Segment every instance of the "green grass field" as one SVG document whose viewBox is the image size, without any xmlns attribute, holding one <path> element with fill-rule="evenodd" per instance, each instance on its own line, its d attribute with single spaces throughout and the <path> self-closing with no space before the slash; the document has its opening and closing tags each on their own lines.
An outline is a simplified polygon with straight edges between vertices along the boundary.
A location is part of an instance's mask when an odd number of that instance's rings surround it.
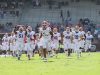
<svg viewBox="0 0 100 75">
<path fill-rule="evenodd" d="M 24 54 L 22 57 L 20 61 L 19 62 L 16 58 L 10 57 L 0 57 L 0 75 L 100 75 L 100 53 L 91 53 L 89 56 L 88 53 L 83 53 L 81 58 L 79 59 L 77 59 L 75 54 L 74 54 L 70 57 L 66 57 L 65 54 L 59 54 L 58 58 L 56 59 L 55 57 L 51 58 L 49 58 L 48 62 L 43 62 L 43 61 L 39 59 L 41 58 L 37 56 L 39 55 L 35 55 L 34 59 L 33 57 L 32 60 L 28 61 L 27 57 Z"/>
</svg>

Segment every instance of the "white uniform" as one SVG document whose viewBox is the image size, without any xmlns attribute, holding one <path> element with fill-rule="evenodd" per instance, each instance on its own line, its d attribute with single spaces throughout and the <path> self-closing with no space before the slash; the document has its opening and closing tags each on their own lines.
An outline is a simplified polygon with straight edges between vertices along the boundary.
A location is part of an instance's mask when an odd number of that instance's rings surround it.
<svg viewBox="0 0 100 75">
<path fill-rule="evenodd" d="M 91 48 L 91 42 L 93 38 L 93 36 L 91 35 L 86 34 L 85 47 L 85 49 L 86 51 Z"/>
<path fill-rule="evenodd" d="M 25 51 L 27 51 L 28 50 L 33 51 L 34 48 L 35 50 L 35 41 L 33 40 L 34 38 L 35 32 L 33 31 L 29 32 L 27 32 L 27 37 L 26 35 L 27 41 L 26 39 L 27 42 L 25 44 Z"/>
<path fill-rule="evenodd" d="M 2 50 L 7 50 L 5 51 L 9 50 L 9 37 L 5 37 L 5 35 L 2 40 L 3 41 L 2 44 Z"/>
<path fill-rule="evenodd" d="M 79 41 L 81 49 L 82 48 L 84 48 L 84 44 L 85 42 L 83 38 L 83 41 L 80 37 L 81 40 Z M 84 31 L 80 31 L 80 36 L 83 36 L 84 38 L 85 32 Z"/>
<path fill-rule="evenodd" d="M 80 42 L 79 44 L 80 36 L 80 32 L 78 30 L 77 32 L 75 31 L 73 32 L 73 36 L 74 40 L 73 38 L 74 46 L 74 50 L 79 52 L 80 51 L 79 47 L 80 49 Z"/>
<path fill-rule="evenodd" d="M 67 50 L 72 48 L 71 39 L 72 33 L 70 32 L 64 31 L 63 34 L 64 35 L 63 42 L 64 46 L 64 50 Z"/>
<path fill-rule="evenodd" d="M 20 51 L 24 50 L 24 43 L 25 31 L 22 32 L 18 31 L 17 32 L 17 37 L 16 41 L 17 45 L 17 50 L 21 50 Z"/>
<path fill-rule="evenodd" d="M 51 48 L 54 49 L 58 50 L 59 42 L 59 41 L 61 38 L 60 33 L 56 32 L 58 33 L 53 33 L 53 36 L 51 42 Z"/>
<path fill-rule="evenodd" d="M 31 42 L 31 50 L 34 50 L 36 46 L 36 39 L 34 38 L 35 32 L 33 30 L 30 34 L 31 40 L 30 44 Z"/>
<path fill-rule="evenodd" d="M 16 36 L 14 34 L 13 36 L 10 36 L 9 40 L 10 38 L 10 51 L 15 51 L 16 49 Z"/>
<path fill-rule="evenodd" d="M 42 34 L 42 36 L 38 44 L 39 47 L 43 46 L 41 47 L 46 48 L 49 50 L 50 46 L 51 35 L 50 34 L 51 28 L 49 27 L 47 27 L 44 31 L 42 27 L 40 30 L 40 34 Z"/>
<path fill-rule="evenodd" d="M 0 45 L 0 52 L 2 49 L 2 45 Z"/>
</svg>

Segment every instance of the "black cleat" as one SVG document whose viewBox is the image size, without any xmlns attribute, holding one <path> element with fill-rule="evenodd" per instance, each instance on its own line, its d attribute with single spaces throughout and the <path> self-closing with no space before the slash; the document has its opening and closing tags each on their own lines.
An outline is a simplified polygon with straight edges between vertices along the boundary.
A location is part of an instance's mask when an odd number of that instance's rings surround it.
<svg viewBox="0 0 100 75">
<path fill-rule="evenodd" d="M 20 60 L 20 57 L 18 57 L 18 60 Z"/>
<path fill-rule="evenodd" d="M 28 55 L 28 60 L 30 60 L 30 55 Z"/>
<path fill-rule="evenodd" d="M 15 54 L 16 57 L 18 57 L 18 54 Z"/>
</svg>

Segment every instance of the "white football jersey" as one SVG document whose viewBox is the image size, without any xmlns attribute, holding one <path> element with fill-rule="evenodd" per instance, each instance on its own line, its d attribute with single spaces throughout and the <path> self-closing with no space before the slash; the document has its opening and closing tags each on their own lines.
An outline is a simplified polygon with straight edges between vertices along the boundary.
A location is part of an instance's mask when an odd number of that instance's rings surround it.
<svg viewBox="0 0 100 75">
<path fill-rule="evenodd" d="M 85 34 L 85 32 L 84 31 L 80 31 L 80 36 L 84 36 Z"/>
<path fill-rule="evenodd" d="M 10 38 L 10 42 L 12 42 L 12 43 L 16 41 L 16 36 L 14 35 L 12 36 L 10 36 L 9 40 Z"/>
<path fill-rule="evenodd" d="M 42 38 L 46 39 L 50 39 L 51 35 L 50 34 L 51 28 L 50 27 L 46 28 L 44 31 L 43 28 L 39 31 L 42 33 Z"/>
<path fill-rule="evenodd" d="M 9 42 L 9 37 L 5 37 L 5 35 L 2 39 L 3 42 Z"/>
<path fill-rule="evenodd" d="M 70 40 L 72 35 L 72 32 L 63 31 L 65 32 L 63 32 L 64 38 L 64 40 Z"/>
<path fill-rule="evenodd" d="M 21 32 L 17 31 L 17 41 L 20 42 L 24 42 L 25 32 L 26 31 Z"/>
<path fill-rule="evenodd" d="M 30 39 L 34 39 L 35 32 L 33 31 L 29 32 L 27 32 L 27 42 L 33 41 Z"/>
<path fill-rule="evenodd" d="M 74 31 L 73 34 L 74 40 L 79 40 L 80 38 L 80 32 L 78 31 Z"/>
<path fill-rule="evenodd" d="M 91 42 L 93 38 L 93 36 L 91 35 L 86 34 L 86 41 L 90 41 Z"/>
<path fill-rule="evenodd" d="M 56 42 L 60 40 L 61 38 L 60 33 L 56 32 L 57 33 L 53 33 L 53 38 L 52 38 L 54 42 Z"/>
</svg>

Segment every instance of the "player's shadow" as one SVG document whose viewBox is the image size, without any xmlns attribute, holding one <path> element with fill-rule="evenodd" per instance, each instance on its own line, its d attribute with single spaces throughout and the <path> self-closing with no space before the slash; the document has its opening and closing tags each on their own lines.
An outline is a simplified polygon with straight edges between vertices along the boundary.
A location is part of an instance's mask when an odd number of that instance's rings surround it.
<svg viewBox="0 0 100 75">
<path fill-rule="evenodd" d="M 43 61 L 49 63 L 55 62 L 53 61 Z"/>
<path fill-rule="evenodd" d="M 53 61 L 47 61 L 50 62 L 55 62 Z"/>
<path fill-rule="evenodd" d="M 67 57 L 67 59 L 73 59 L 73 57 Z"/>
</svg>

